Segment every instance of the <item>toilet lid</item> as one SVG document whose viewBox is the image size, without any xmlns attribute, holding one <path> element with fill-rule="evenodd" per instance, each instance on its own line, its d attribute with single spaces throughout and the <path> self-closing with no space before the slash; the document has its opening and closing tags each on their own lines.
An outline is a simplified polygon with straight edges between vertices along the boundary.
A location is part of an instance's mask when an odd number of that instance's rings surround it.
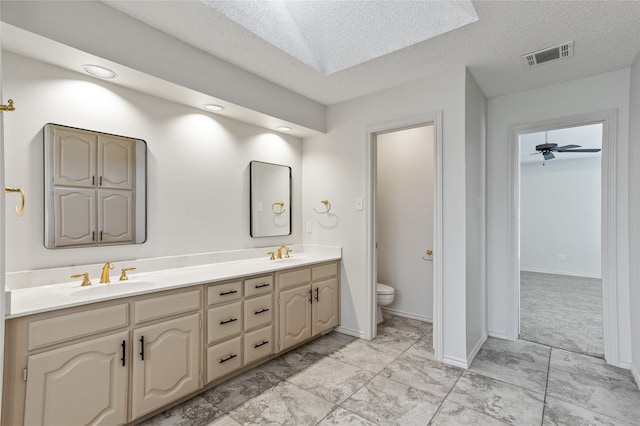
<svg viewBox="0 0 640 426">
<path fill-rule="evenodd" d="M 390 286 L 384 284 L 378 283 L 377 284 L 377 294 L 392 294 L 394 293 L 394 289 Z"/>
</svg>

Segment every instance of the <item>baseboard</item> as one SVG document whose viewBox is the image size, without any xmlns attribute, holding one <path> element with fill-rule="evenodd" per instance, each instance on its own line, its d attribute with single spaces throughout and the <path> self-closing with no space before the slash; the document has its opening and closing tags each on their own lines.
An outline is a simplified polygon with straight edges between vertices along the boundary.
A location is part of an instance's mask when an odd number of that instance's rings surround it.
<svg viewBox="0 0 640 426">
<path fill-rule="evenodd" d="M 446 364 L 454 366 L 465 369 L 469 368 L 470 364 L 468 364 L 467 360 L 462 359 L 453 357 L 444 356 L 442 361 Z"/>
<path fill-rule="evenodd" d="M 467 357 L 467 365 L 471 366 L 471 364 L 486 341 L 488 337 L 488 333 L 484 333 L 483 335 L 476 344 L 471 352 Z"/>
<path fill-rule="evenodd" d="M 521 272 L 525 272 L 540 273 L 557 275 L 578 277 L 589 278 L 602 279 L 602 277 L 598 275 L 587 274 L 579 273 L 567 272 L 551 271 L 545 270 L 529 269 L 521 268 Z"/>
<path fill-rule="evenodd" d="M 635 380 L 637 386 L 640 390 L 640 373 L 636 367 L 636 366 L 632 364 L 631 369 L 632 374 Z"/>
<path fill-rule="evenodd" d="M 420 321 L 429 323 L 433 323 L 433 321 L 432 317 L 425 316 L 421 315 L 413 314 L 398 310 L 389 308 L 381 307 L 382 311 L 386 311 L 395 315 Z"/>
<path fill-rule="evenodd" d="M 492 332 L 488 332 L 488 337 L 498 338 L 499 339 L 512 341 L 517 340 L 517 338 L 515 339 L 511 338 L 511 337 L 505 334 Z"/>
<path fill-rule="evenodd" d="M 341 326 L 337 326 L 334 330 L 343 334 L 345 334 L 354 337 L 360 338 L 364 338 L 364 332 L 347 328 Z"/>
</svg>

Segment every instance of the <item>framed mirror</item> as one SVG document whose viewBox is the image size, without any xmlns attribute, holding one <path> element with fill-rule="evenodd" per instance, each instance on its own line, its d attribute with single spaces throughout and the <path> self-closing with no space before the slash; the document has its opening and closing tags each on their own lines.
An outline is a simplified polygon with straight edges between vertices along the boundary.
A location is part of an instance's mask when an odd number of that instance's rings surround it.
<svg viewBox="0 0 640 426">
<path fill-rule="evenodd" d="M 44 128 L 44 161 L 45 225 L 44 246 L 50 249 L 144 243 L 146 238 L 146 142 L 142 140 L 53 124 L 47 124 Z"/>
<path fill-rule="evenodd" d="M 291 167 L 257 161 L 251 161 L 250 166 L 250 235 L 255 238 L 263 237 L 291 235 Z"/>
</svg>

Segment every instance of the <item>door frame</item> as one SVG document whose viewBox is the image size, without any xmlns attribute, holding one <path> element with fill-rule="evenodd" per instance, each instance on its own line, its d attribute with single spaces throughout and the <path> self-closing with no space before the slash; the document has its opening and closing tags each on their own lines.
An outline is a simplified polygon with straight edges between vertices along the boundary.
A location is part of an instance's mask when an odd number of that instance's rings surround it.
<svg viewBox="0 0 640 426">
<path fill-rule="evenodd" d="M 365 276 L 367 281 L 365 299 L 369 301 L 367 305 L 367 316 L 369 323 L 365 330 L 365 339 L 373 339 L 377 333 L 376 310 L 377 263 L 375 246 L 376 238 L 375 222 L 376 190 L 376 134 L 385 133 L 429 125 L 434 125 L 435 192 L 434 201 L 434 218 L 433 307 L 433 343 L 435 359 L 441 361 L 443 357 L 442 338 L 443 325 L 442 320 L 442 249 L 443 245 L 442 230 L 443 165 L 442 152 L 442 111 L 427 113 L 372 125 L 366 128 L 366 146 L 365 150 L 366 166 L 366 192 L 368 196 L 367 207 L 365 211 L 366 232 L 365 245 L 366 254 L 365 265 L 366 271 Z"/>
<path fill-rule="evenodd" d="M 617 300 L 618 296 L 617 271 L 617 196 L 616 192 L 617 160 L 617 109 L 598 112 L 531 123 L 509 127 L 509 135 L 508 156 L 509 160 L 508 181 L 509 192 L 508 203 L 508 228 L 509 232 L 508 251 L 509 279 L 507 285 L 507 337 L 513 340 L 518 339 L 520 328 L 520 156 L 519 136 L 523 134 L 598 123 L 603 123 L 601 177 L 601 250 L 603 305 L 603 338 L 605 359 L 610 364 L 619 366 L 619 341 Z"/>
</svg>

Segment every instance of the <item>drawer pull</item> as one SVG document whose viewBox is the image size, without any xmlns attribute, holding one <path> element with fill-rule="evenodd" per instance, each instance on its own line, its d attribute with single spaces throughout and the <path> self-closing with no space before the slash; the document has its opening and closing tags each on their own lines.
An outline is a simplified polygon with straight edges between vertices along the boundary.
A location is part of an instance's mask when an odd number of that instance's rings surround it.
<svg viewBox="0 0 640 426">
<path fill-rule="evenodd" d="M 220 364 L 228 361 L 238 356 L 235 354 L 231 354 L 226 358 L 220 359 L 219 364 L 220 362 Z"/>
<path fill-rule="evenodd" d="M 122 349 L 122 356 L 121 358 L 123 368 L 125 365 L 125 358 L 126 346 L 126 342 L 127 341 L 123 340 L 121 345 Z"/>
<path fill-rule="evenodd" d="M 236 290 L 229 290 L 231 291 L 223 292 L 219 293 L 220 296 L 223 296 L 233 294 L 239 292 Z"/>
<path fill-rule="evenodd" d="M 259 285 L 255 285 L 255 289 L 263 288 L 266 287 L 270 286 L 270 283 L 266 283 Z"/>
<path fill-rule="evenodd" d="M 233 322 L 237 321 L 239 319 L 235 318 L 231 318 L 231 319 L 221 321 L 220 324 L 221 325 L 227 324 Z"/>
<path fill-rule="evenodd" d="M 260 310 L 253 313 L 256 315 L 269 311 L 269 308 L 264 308 Z"/>
<path fill-rule="evenodd" d="M 258 348 L 269 343 L 269 341 L 265 340 L 261 341 L 263 342 L 254 345 L 254 349 L 257 348 Z"/>
</svg>

